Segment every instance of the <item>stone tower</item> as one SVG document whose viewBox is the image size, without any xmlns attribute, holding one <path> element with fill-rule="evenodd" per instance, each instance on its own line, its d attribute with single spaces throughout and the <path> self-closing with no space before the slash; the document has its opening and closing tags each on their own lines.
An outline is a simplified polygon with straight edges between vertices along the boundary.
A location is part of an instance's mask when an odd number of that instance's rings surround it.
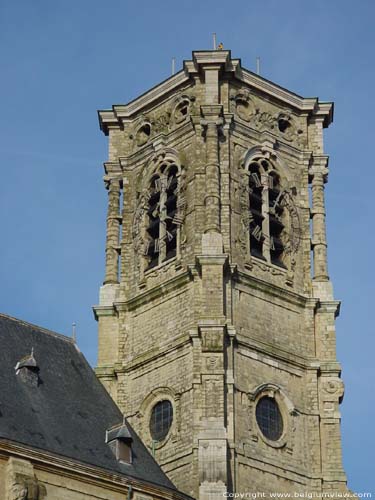
<svg viewBox="0 0 375 500">
<path fill-rule="evenodd" d="M 231 58 L 230 50 L 196 51 L 181 71 L 129 103 L 99 112 L 101 130 L 109 137 L 109 160 L 105 164 L 105 183 L 108 190 L 106 272 L 99 303 L 94 309 L 99 326 L 98 376 L 177 487 L 200 500 L 223 498 L 223 492 L 313 492 L 346 490 L 346 477 L 342 467 L 339 405 L 344 394 L 335 347 L 335 318 L 339 311 L 339 302 L 334 300 L 327 269 L 324 188 L 328 174 L 328 158 L 323 151 L 323 130 L 332 122 L 333 104 L 299 96 L 241 67 L 240 60 Z"/>
</svg>

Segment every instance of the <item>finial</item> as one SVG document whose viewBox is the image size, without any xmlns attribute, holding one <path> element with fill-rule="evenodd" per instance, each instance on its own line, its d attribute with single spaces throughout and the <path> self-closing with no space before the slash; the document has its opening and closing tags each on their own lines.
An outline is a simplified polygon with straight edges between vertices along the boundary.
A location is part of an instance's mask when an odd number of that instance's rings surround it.
<svg viewBox="0 0 375 500">
<path fill-rule="evenodd" d="M 213 33 L 213 50 L 217 50 L 216 34 L 217 33 Z"/>
<path fill-rule="evenodd" d="M 260 75 L 260 58 L 258 55 L 256 58 L 256 71 L 257 75 Z"/>
<path fill-rule="evenodd" d="M 72 338 L 75 343 L 76 341 L 76 324 L 74 321 L 72 324 Z"/>
<path fill-rule="evenodd" d="M 224 46 L 222 42 L 220 42 L 218 46 L 218 50 L 223 50 L 224 48 Z"/>
<path fill-rule="evenodd" d="M 172 75 L 176 74 L 175 73 L 175 57 L 172 57 Z"/>
</svg>

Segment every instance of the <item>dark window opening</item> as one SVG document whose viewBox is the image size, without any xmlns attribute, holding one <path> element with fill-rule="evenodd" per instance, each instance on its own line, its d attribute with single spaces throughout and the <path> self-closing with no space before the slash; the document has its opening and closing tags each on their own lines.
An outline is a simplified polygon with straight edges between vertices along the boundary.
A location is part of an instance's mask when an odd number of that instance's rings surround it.
<svg viewBox="0 0 375 500">
<path fill-rule="evenodd" d="M 266 396 L 260 399 L 257 405 L 256 410 L 256 419 L 259 427 L 264 436 L 269 440 L 276 441 L 280 439 L 282 435 L 283 431 L 283 421 L 281 413 L 277 403 L 273 398 Z"/>
<path fill-rule="evenodd" d="M 172 424 L 173 418 L 173 408 L 171 402 L 168 400 L 164 400 L 157 403 L 153 408 L 151 415 L 150 424 L 150 428 L 151 436 L 154 441 L 162 441 L 167 435 L 169 431 Z"/>
<path fill-rule="evenodd" d="M 148 269 L 155 267 L 164 261 L 175 257 L 177 253 L 177 240 L 178 226 L 181 222 L 181 218 L 179 210 L 178 185 L 178 169 L 176 165 L 171 165 L 168 169 L 168 165 L 163 165 L 160 170 L 161 172 L 160 176 L 155 176 L 151 182 L 147 214 L 148 218 L 147 229 L 147 234 L 148 240 L 147 245 Z"/>
<path fill-rule="evenodd" d="M 251 163 L 249 170 L 249 197 L 250 219 L 249 225 L 250 241 L 250 250 L 252 255 L 263 259 L 263 241 L 264 239 L 262 231 L 263 224 L 262 205 L 262 197 L 263 187 L 261 181 L 261 176 L 258 164 L 256 163 Z"/>
<path fill-rule="evenodd" d="M 188 115 L 189 109 L 189 105 L 190 105 L 189 101 L 185 100 L 178 104 L 175 111 L 175 117 L 176 123 L 179 123 L 184 121 Z"/>
<path fill-rule="evenodd" d="M 140 130 L 145 136 L 149 137 L 151 133 L 151 128 L 149 124 L 145 124 Z"/>
<path fill-rule="evenodd" d="M 159 253 L 160 216 L 160 177 L 154 177 L 151 182 L 150 192 L 151 192 L 148 204 L 148 212 L 147 210 L 148 222 L 147 232 L 148 234 L 147 247 L 148 267 L 149 269 L 158 265 Z"/>
<path fill-rule="evenodd" d="M 177 227 L 176 220 L 178 208 L 177 205 L 177 191 L 178 187 L 177 172 L 177 166 L 172 166 L 168 173 L 167 183 L 167 187 L 166 214 L 167 214 L 166 221 L 166 258 L 167 260 L 176 256 L 177 242 Z"/>
<path fill-rule="evenodd" d="M 280 132 L 285 133 L 287 129 L 291 126 L 290 122 L 288 120 L 281 118 L 278 121 L 278 127 Z"/>
</svg>

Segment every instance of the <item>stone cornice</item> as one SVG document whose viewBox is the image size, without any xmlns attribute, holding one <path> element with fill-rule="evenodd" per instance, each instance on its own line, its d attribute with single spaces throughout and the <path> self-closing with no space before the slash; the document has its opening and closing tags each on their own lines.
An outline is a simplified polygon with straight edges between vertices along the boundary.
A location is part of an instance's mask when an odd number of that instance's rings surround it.
<svg viewBox="0 0 375 500">
<path fill-rule="evenodd" d="M 319 300 L 319 302 L 317 310 L 318 313 L 329 313 L 334 314 L 335 318 L 339 315 L 340 311 L 341 302 L 336 300 Z"/>
<path fill-rule="evenodd" d="M 322 117 L 324 127 L 328 127 L 333 120 L 333 103 L 329 102 L 320 102 L 318 98 L 304 98 L 270 81 L 265 79 L 254 73 L 246 69 L 242 69 L 242 74 L 240 79 L 245 83 L 258 90 L 292 107 L 300 112 L 306 112 L 313 117 Z"/>
<path fill-rule="evenodd" d="M 116 301 L 114 304 L 116 311 L 129 311 L 137 308 L 144 304 L 149 302 L 154 299 L 172 292 L 190 282 L 191 278 L 189 271 L 184 271 L 166 281 L 140 293 L 130 299 L 123 301 Z"/>
<path fill-rule="evenodd" d="M 280 348 L 280 346 L 275 347 L 275 345 L 264 342 L 236 333 L 236 341 L 238 346 L 241 346 L 246 348 L 253 352 L 260 353 L 267 357 L 271 358 L 273 360 L 278 360 L 286 365 L 291 365 L 296 368 L 306 370 L 319 370 L 320 366 L 319 360 L 315 358 L 308 358 L 292 352 Z M 263 360 L 259 359 L 257 360 L 261 362 Z"/>
<path fill-rule="evenodd" d="M 115 491 L 124 493 L 124 489 L 131 487 L 146 494 L 153 495 L 157 498 L 172 500 L 175 499 L 183 499 L 188 500 L 192 497 L 164 487 L 141 481 L 135 478 L 89 465 L 45 451 L 35 449 L 10 441 L 4 439 L 0 439 L 0 454 L 6 458 L 9 456 L 16 456 L 22 459 L 31 461 L 37 468 L 57 475 L 71 478 L 85 483 L 96 484 L 101 483 L 101 485 Z"/>
<path fill-rule="evenodd" d="M 113 305 L 107 306 L 94 305 L 92 307 L 94 314 L 95 320 L 97 321 L 99 317 L 106 316 L 114 316 L 116 313 L 115 309 Z"/>
<path fill-rule="evenodd" d="M 192 82 L 201 69 L 220 68 L 227 74 L 233 74 L 235 79 L 289 106 L 301 113 L 307 113 L 311 120 L 322 120 L 323 126 L 328 127 L 333 119 L 333 102 L 321 102 L 316 98 L 304 98 L 252 72 L 241 67 L 241 59 L 232 59 L 230 50 L 214 51 L 193 51 L 192 60 L 184 61 L 182 70 L 149 90 L 137 98 L 125 105 L 113 105 L 111 110 L 98 110 L 100 128 L 107 136 L 110 128 L 119 128 L 128 120 L 143 109 L 168 95 L 190 81 Z"/>
<path fill-rule="evenodd" d="M 122 122 L 139 112 L 145 107 L 158 100 L 176 89 L 185 83 L 189 81 L 189 75 L 186 71 L 182 70 L 154 87 L 132 101 L 125 105 L 113 105 L 111 110 L 99 110 L 98 115 L 100 128 L 107 136 L 110 127 L 113 126 L 119 127 Z"/>
<path fill-rule="evenodd" d="M 114 370 L 116 374 L 121 373 L 127 373 L 132 371 L 137 370 L 144 365 L 149 367 L 150 369 L 149 362 L 156 362 L 159 360 L 164 366 L 165 362 L 164 357 L 168 355 L 172 352 L 181 349 L 186 345 L 191 345 L 191 339 L 189 333 L 184 333 L 176 339 L 172 341 L 167 344 L 163 345 L 159 348 L 150 350 L 138 355 L 134 356 L 131 362 L 127 362 L 122 365 L 118 363 L 114 366 Z M 172 361 L 172 358 L 169 359 Z"/>
<path fill-rule="evenodd" d="M 307 301 L 312 299 L 310 297 L 304 296 L 281 287 L 269 282 L 264 281 L 241 271 L 237 271 L 233 277 L 233 281 L 242 284 L 249 285 L 251 288 L 266 292 L 272 296 L 279 298 L 285 301 L 298 306 L 303 307 L 305 306 Z"/>
</svg>

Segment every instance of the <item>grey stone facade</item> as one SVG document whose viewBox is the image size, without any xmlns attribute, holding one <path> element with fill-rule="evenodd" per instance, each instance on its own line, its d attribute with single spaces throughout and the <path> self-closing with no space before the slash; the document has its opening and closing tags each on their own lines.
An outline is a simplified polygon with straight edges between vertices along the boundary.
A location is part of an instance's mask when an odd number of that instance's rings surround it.
<svg viewBox="0 0 375 500">
<path fill-rule="evenodd" d="M 340 310 L 328 276 L 325 225 L 324 185 L 328 175 L 328 158 L 323 151 L 323 129 L 332 122 L 333 104 L 296 95 L 242 68 L 239 60 L 231 58 L 230 50 L 193 52 L 192 61 L 185 61 L 183 70 L 130 103 L 99 112 L 101 129 L 109 138 L 109 160 L 105 164 L 105 181 L 109 195 L 107 224 L 106 277 L 100 292 L 100 303 L 94 309 L 99 326 L 98 376 L 179 490 L 202 500 L 222 498 L 223 492 L 303 492 L 346 491 L 346 477 L 342 467 L 339 404 L 344 394 L 335 347 L 335 318 Z M 150 267 L 149 204 L 152 179 L 161 179 L 173 164 L 178 184 L 173 258 L 168 258 L 168 215 L 162 214 L 163 187 L 158 195 L 160 227 L 157 242 L 151 241 L 157 250 L 156 264 Z M 255 410 L 260 399 L 267 397 L 276 402 L 282 416 L 283 430 L 280 439 L 268 440 L 259 428 Z M 173 423 L 166 439 L 152 443 L 149 421 L 155 403 L 169 399 L 173 408 Z"/>
</svg>

